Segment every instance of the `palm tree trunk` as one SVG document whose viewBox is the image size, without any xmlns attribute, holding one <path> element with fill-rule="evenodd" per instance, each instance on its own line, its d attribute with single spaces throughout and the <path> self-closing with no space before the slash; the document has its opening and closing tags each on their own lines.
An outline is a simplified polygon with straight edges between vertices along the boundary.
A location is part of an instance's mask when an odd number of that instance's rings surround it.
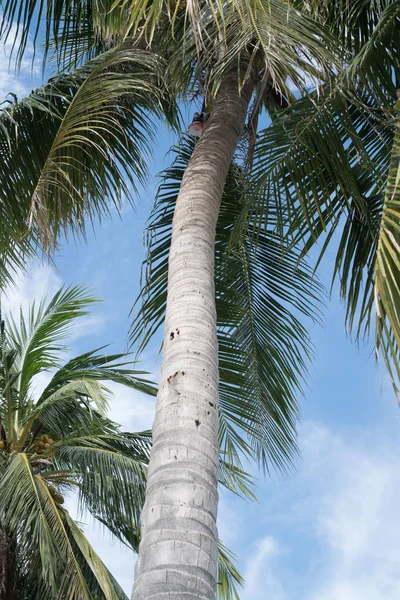
<svg viewBox="0 0 400 600">
<path fill-rule="evenodd" d="M 6 531 L 0 524 L 0 600 L 15 600 L 16 596 L 16 566 L 15 555 L 11 540 Z"/>
<path fill-rule="evenodd" d="M 209 119 L 194 151 L 184 176 L 175 208 L 169 262 L 168 292 L 161 376 L 153 434 L 153 445 L 149 467 L 147 493 L 142 519 L 142 537 L 135 574 L 132 600 L 183 600 L 214 599 L 216 591 L 217 553 L 217 531 L 216 524 L 218 497 L 217 486 L 218 464 L 218 357 L 214 279 L 215 232 L 224 185 L 230 164 L 244 126 L 246 114 L 254 85 L 254 79 L 248 81 L 239 95 L 238 88 L 238 71 L 236 66 L 229 71 L 222 82 Z"/>
</svg>

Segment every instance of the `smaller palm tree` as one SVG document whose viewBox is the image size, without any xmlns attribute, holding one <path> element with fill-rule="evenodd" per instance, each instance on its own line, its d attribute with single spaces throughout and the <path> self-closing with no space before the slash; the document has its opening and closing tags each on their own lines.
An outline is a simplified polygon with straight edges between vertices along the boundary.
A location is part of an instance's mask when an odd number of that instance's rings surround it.
<svg viewBox="0 0 400 600">
<path fill-rule="evenodd" d="M 129 369 L 126 354 L 107 355 L 104 348 L 83 354 L 61 364 L 61 354 L 65 348 L 60 341 L 70 333 L 73 321 L 84 314 L 94 299 L 82 288 L 73 287 L 59 290 L 49 303 L 42 301 L 37 307 L 33 304 L 26 318 L 21 311 L 18 328 L 12 318 L 0 325 L 0 595 L 7 600 L 92 599 L 127 598 L 97 555 L 64 505 L 64 493 L 77 492 L 81 506 L 117 535 L 130 523 L 131 536 L 139 522 L 139 513 L 143 502 L 150 437 L 148 432 L 134 434 L 121 432 L 119 426 L 106 417 L 108 391 L 103 382 L 113 381 L 152 395 L 156 392 L 152 385 L 142 378 L 143 373 Z M 49 370 L 54 373 L 49 383 L 40 395 L 34 393 L 35 376 Z"/>
</svg>

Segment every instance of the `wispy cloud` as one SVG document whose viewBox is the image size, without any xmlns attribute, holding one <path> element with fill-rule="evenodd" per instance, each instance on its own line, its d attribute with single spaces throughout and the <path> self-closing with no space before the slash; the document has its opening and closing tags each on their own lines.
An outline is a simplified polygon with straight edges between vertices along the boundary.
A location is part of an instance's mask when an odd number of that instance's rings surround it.
<svg viewBox="0 0 400 600">
<path fill-rule="evenodd" d="M 4 100 L 7 94 L 11 92 L 17 95 L 19 99 L 27 95 L 31 92 L 32 88 L 40 84 L 40 76 L 41 70 L 40 66 L 41 58 L 40 53 L 34 57 L 34 50 L 32 42 L 28 42 L 25 54 L 18 71 L 15 66 L 15 61 L 9 59 L 12 57 L 12 48 L 17 32 L 17 27 L 13 23 L 8 40 L 0 45 L 0 104 Z"/>
<path fill-rule="evenodd" d="M 324 426 L 309 422 L 301 428 L 303 467 L 291 481 L 268 484 L 269 499 L 263 501 L 260 509 L 261 517 L 257 530 L 263 536 L 245 552 L 247 557 L 243 571 L 247 581 L 243 600 L 267 598 L 279 600 L 397 600 L 400 596 L 400 551 L 399 547 L 400 527 L 398 500 L 400 493 L 400 457 L 394 444 L 375 432 L 356 435 L 354 430 L 345 436 L 338 434 Z M 236 513 L 236 520 L 244 525 L 251 515 L 241 510 Z"/>
<path fill-rule="evenodd" d="M 18 319 L 20 308 L 25 313 L 30 305 L 34 302 L 38 304 L 45 296 L 49 301 L 54 295 L 64 284 L 62 279 L 55 269 L 50 264 L 33 260 L 27 265 L 26 272 L 19 272 L 15 278 L 15 284 L 7 287 L 2 298 L 2 308 L 6 314 L 11 314 L 14 319 Z M 72 329 L 67 342 L 71 343 L 83 338 L 89 338 L 93 335 L 99 335 L 104 329 L 107 317 L 106 314 L 97 313 L 88 315 L 80 318 L 72 325 Z"/>
<path fill-rule="evenodd" d="M 50 264 L 33 261 L 27 265 L 26 273 L 20 272 L 15 278 L 15 285 L 10 285 L 5 291 L 2 301 L 2 307 L 6 313 L 10 313 L 17 318 L 21 307 L 24 312 L 33 301 L 38 302 L 45 296 L 49 298 L 53 296 L 63 283 L 61 278 Z"/>
<path fill-rule="evenodd" d="M 267 536 L 256 541 L 253 545 L 253 551 L 247 562 L 244 572 L 246 584 L 245 592 L 242 596 L 242 600 L 263 600 L 267 599 L 280 600 L 287 600 L 287 596 L 285 592 L 283 582 L 275 575 L 276 563 L 282 554 L 282 552 L 277 542 L 273 537 Z"/>
<path fill-rule="evenodd" d="M 116 383 L 112 382 L 107 384 L 107 388 L 111 390 L 113 394 L 110 401 L 110 409 L 109 414 L 110 418 L 120 424 L 125 431 L 144 431 L 152 428 L 155 410 L 155 398 L 143 394 L 139 392 Z"/>
<path fill-rule="evenodd" d="M 72 342 L 82 338 L 90 337 L 92 335 L 98 335 L 104 330 L 106 322 L 107 315 L 97 314 L 95 315 L 91 315 L 80 317 L 75 325 L 73 330 L 69 338 L 69 342 Z"/>
<path fill-rule="evenodd" d="M 326 561 L 321 579 L 310 596 L 311 600 L 377 600 L 383 598 L 387 600 L 397 600 L 400 596 L 400 550 L 399 546 L 400 528 L 398 501 L 400 494 L 400 460 L 397 449 L 386 444 L 385 440 L 366 435 L 360 443 L 350 444 L 328 433 L 319 449 L 321 458 L 324 454 L 332 467 L 333 460 L 337 467 L 337 472 L 332 485 L 327 487 L 321 497 L 316 517 L 316 534 L 326 550 Z M 324 466 L 322 461 L 318 461 L 321 475 Z M 318 440 L 318 431 L 313 431 L 311 436 Z"/>
</svg>

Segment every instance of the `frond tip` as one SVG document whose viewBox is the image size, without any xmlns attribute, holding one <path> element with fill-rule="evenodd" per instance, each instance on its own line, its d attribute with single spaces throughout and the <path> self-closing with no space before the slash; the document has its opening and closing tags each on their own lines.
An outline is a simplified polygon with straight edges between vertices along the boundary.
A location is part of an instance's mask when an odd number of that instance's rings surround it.
<svg viewBox="0 0 400 600">
<path fill-rule="evenodd" d="M 218 577 L 217 600 L 240 600 L 239 589 L 244 586 L 244 580 L 237 569 L 235 564 L 236 556 L 218 540 Z"/>
</svg>

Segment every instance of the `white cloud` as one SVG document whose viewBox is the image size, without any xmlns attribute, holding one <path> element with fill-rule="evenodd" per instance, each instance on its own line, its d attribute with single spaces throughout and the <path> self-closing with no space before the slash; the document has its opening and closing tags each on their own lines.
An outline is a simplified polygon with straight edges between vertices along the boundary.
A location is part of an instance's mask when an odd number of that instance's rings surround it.
<svg viewBox="0 0 400 600">
<path fill-rule="evenodd" d="M 56 272 L 54 268 L 48 264 L 33 261 L 27 266 L 26 273 L 20 273 L 15 279 L 15 286 L 9 286 L 5 291 L 2 301 L 2 307 L 6 313 L 11 313 L 15 319 L 18 316 L 21 306 L 23 311 L 26 311 L 29 305 L 34 301 L 39 302 L 45 295 L 50 299 L 63 284 L 61 277 Z"/>
<path fill-rule="evenodd" d="M 77 321 L 71 334 L 68 339 L 70 343 L 84 337 L 89 337 L 93 334 L 97 335 L 103 331 L 106 323 L 106 319 L 105 315 L 98 314 L 94 315 L 90 315 L 81 317 Z"/>
<path fill-rule="evenodd" d="M 0 104 L 9 92 L 16 94 L 19 99 L 29 94 L 33 88 L 39 84 L 40 68 L 39 64 L 41 59 L 40 52 L 34 59 L 34 52 L 32 42 L 28 40 L 26 51 L 18 73 L 15 68 L 15 60 L 10 60 L 13 44 L 16 34 L 16 25 L 13 24 L 10 34 L 6 42 L 0 45 Z"/>
<path fill-rule="evenodd" d="M 49 384 L 54 374 L 55 369 L 50 370 L 41 372 L 34 377 L 32 385 L 32 393 L 34 398 L 38 399 L 42 393 Z"/>
<path fill-rule="evenodd" d="M 321 476 L 324 468 L 322 457 L 327 457 L 326 479 L 332 466 L 336 465 L 337 471 L 331 486 L 325 484 L 325 491 L 321 497 L 316 517 L 316 534 L 326 550 L 327 558 L 323 578 L 316 586 L 311 598 L 315 600 L 377 600 L 381 598 L 396 600 L 400 597 L 400 550 L 399 546 L 400 528 L 398 501 L 400 494 L 400 458 L 395 448 L 387 446 L 382 439 L 366 439 L 358 444 L 347 443 L 328 432 L 322 446 L 315 448 L 321 458 L 318 462 Z M 320 432 L 313 430 L 310 435 L 316 440 Z"/>
<path fill-rule="evenodd" d="M 400 550 L 398 542 L 400 535 L 400 524 L 398 502 L 400 495 L 400 458 L 396 445 L 375 432 L 356 433 L 353 429 L 345 437 L 314 423 L 307 423 L 301 428 L 300 435 L 303 457 L 302 467 L 297 475 L 284 482 L 268 482 L 266 498 L 262 502 L 257 533 L 262 536 L 249 550 L 243 571 L 247 582 L 243 600 L 270 598 L 277 600 L 396 600 L 400 597 Z M 236 513 L 236 521 L 243 524 L 248 519 L 251 526 L 252 516 L 245 510 Z"/>
<path fill-rule="evenodd" d="M 266 598 L 276 600 L 286 600 L 287 596 L 285 592 L 283 584 L 274 573 L 275 569 L 275 564 L 282 552 L 277 542 L 274 538 L 268 536 L 258 540 L 253 544 L 254 550 L 247 562 L 244 572 L 244 576 L 246 583 L 245 591 L 242 595 L 242 600 L 265 600 Z"/>
<path fill-rule="evenodd" d="M 15 278 L 15 285 L 11 285 L 7 287 L 2 298 L 2 308 L 5 314 L 11 314 L 18 322 L 20 307 L 25 314 L 34 301 L 37 305 L 45 296 L 49 301 L 58 290 L 62 287 L 64 283 L 61 277 L 51 265 L 47 263 L 38 261 L 31 261 L 28 265 L 25 272 L 20 272 Z M 74 342 L 82 338 L 89 337 L 93 334 L 98 334 L 103 331 L 106 321 L 105 315 L 99 314 L 91 314 L 77 319 L 76 323 L 72 324 L 72 331 L 68 337 L 68 343 Z"/>
<path fill-rule="evenodd" d="M 121 425 L 123 430 L 130 431 L 144 431 L 152 428 L 155 410 L 155 398 L 143 394 L 137 391 L 113 382 L 106 384 L 108 389 L 113 393 L 110 402 L 109 417 Z"/>
</svg>

